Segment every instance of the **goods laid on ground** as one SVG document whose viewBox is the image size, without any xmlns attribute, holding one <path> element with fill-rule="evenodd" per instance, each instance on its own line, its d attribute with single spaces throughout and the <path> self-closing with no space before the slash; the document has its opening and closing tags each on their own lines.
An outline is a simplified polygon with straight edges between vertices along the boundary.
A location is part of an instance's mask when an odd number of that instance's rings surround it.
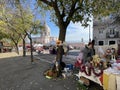
<svg viewBox="0 0 120 90">
<path fill-rule="evenodd" d="M 63 77 L 64 79 L 70 76 L 72 76 L 73 72 L 73 65 L 71 64 L 65 64 L 64 62 L 60 62 L 60 64 L 59 66 L 59 62 L 55 61 L 54 61 L 52 65 L 53 66 L 49 68 L 51 69 L 49 69 L 44 72 L 44 76 L 49 79 L 59 77 Z M 59 72 L 59 67 L 61 69 Z"/>
</svg>

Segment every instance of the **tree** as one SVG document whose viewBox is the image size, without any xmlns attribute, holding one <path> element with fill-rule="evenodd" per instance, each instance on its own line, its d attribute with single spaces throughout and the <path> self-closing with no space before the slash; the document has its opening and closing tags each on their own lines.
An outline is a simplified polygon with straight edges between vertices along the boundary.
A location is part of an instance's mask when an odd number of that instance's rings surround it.
<svg viewBox="0 0 120 90">
<path fill-rule="evenodd" d="M 0 8 L 2 8 L 1 12 L 2 10 L 1 14 L 2 12 L 1 17 L 1 22 L 5 22 L 2 24 L 1 24 L 3 28 L 0 30 L 3 32 L 8 36 L 7 38 L 12 40 L 14 43 L 16 47 L 18 53 L 19 53 L 17 44 L 18 44 L 21 39 L 22 38 L 25 42 L 25 38 L 27 34 L 26 34 L 29 29 L 31 28 L 31 24 L 33 20 L 33 16 L 30 12 L 29 14 L 29 9 L 25 8 L 27 9 L 21 8 L 22 7 L 16 8 L 11 6 L 12 3 L 9 3 L 9 6 L 8 3 L 3 1 L 3 6 Z"/>
<path fill-rule="evenodd" d="M 67 28 L 71 21 L 74 22 L 81 22 L 83 26 L 88 26 L 88 21 L 90 21 L 90 17 L 94 15 L 94 17 L 100 15 L 98 16 L 107 15 L 111 13 L 111 12 L 115 11 L 114 6 L 113 4 L 116 2 L 112 2 L 115 0 L 106 0 L 108 1 L 104 0 L 37 0 L 39 7 L 40 5 L 42 9 L 44 4 L 44 7 L 50 7 L 50 9 L 54 18 L 51 19 L 56 23 L 57 26 L 58 24 L 59 30 L 59 40 L 63 42 L 65 41 L 66 32 Z M 60 56 L 59 54 L 56 56 Z M 59 51 L 62 52 L 62 50 Z M 60 59 L 56 60 L 59 61 L 59 60 Z"/>
<path fill-rule="evenodd" d="M 0 24 L 5 27 L 2 28 L 2 36 L 3 34 L 3 33 L 4 33 L 8 36 L 10 36 L 6 38 L 11 39 L 14 43 L 16 47 L 17 48 L 18 48 L 17 45 L 19 41 L 15 42 L 18 38 L 19 36 L 20 41 L 22 38 L 23 42 L 23 56 L 26 56 L 25 43 L 25 39 L 27 35 L 30 40 L 31 50 L 31 62 L 33 62 L 33 54 L 32 41 L 31 34 L 36 34 L 40 31 L 38 31 L 40 27 L 40 20 L 35 16 L 37 16 L 36 13 L 38 14 L 38 8 L 33 9 L 33 8 L 31 9 L 29 4 L 27 4 L 29 3 L 24 1 L 26 0 L 5 0 L 1 1 L 2 5 L 2 9 L 4 9 L 0 11 L 2 11 L 2 14 L 0 13 L 2 16 L 0 18 L 1 21 L 5 23 L 5 26 L 4 24 Z M 9 32 L 7 33 L 5 33 L 5 32 Z M 7 26 L 7 30 L 6 28 Z M 17 50 L 18 52 L 18 49 Z"/>
<path fill-rule="evenodd" d="M 4 38 L 6 37 L 6 33 L 2 32 L 4 30 L 5 22 L 4 22 L 0 20 L 0 28 L 1 26 L 0 31 L 0 41 Z"/>
<path fill-rule="evenodd" d="M 3 38 L 6 38 L 13 42 L 13 43 L 16 48 L 16 51 L 19 55 L 18 44 L 20 40 L 20 35 L 19 34 L 17 35 L 15 31 L 17 29 L 14 27 L 14 23 L 11 22 L 14 22 L 13 19 L 14 18 L 12 13 L 13 13 L 11 10 L 11 8 L 7 8 L 6 5 L 6 3 L 4 2 L 2 7 L 0 8 L 2 8 L 1 12 L 2 10 L 1 14 L 2 12 L 1 16 L 1 20 L 0 21 L 3 22 L 1 25 L 2 28 L 1 29 L 2 34 L 6 37 Z"/>
<path fill-rule="evenodd" d="M 38 28 L 40 28 L 40 19 L 39 21 L 36 17 L 36 13 L 34 13 L 34 12 L 38 10 L 36 10 L 37 8 L 33 10 L 35 11 L 33 12 L 30 11 L 33 11 L 29 9 L 31 8 L 28 8 L 30 6 L 26 7 L 27 9 L 24 11 L 24 9 L 25 7 L 22 6 L 20 2 L 20 0 L 16 0 L 17 4 L 15 4 L 15 5 L 19 11 L 20 13 L 20 17 L 22 25 L 20 28 L 21 28 L 21 29 L 25 34 L 25 36 L 23 38 L 23 52 L 24 54 L 23 55 L 25 56 L 25 39 L 26 35 L 27 35 L 30 41 L 31 53 L 31 62 L 33 62 L 33 48 L 31 34 L 36 34 L 38 32 Z"/>
</svg>

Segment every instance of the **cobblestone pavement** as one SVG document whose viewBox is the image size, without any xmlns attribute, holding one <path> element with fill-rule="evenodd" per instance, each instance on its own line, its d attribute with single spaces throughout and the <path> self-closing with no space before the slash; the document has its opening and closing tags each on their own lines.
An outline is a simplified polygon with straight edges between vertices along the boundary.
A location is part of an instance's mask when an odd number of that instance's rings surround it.
<svg viewBox="0 0 120 90">
<path fill-rule="evenodd" d="M 0 61 L 0 90 L 77 90 L 77 85 L 76 81 L 73 77 L 69 77 L 65 79 L 61 78 L 53 79 L 48 79 L 43 76 L 43 72 L 49 68 L 50 67 L 50 63 L 44 61 L 45 59 L 53 61 L 52 60 L 54 59 L 54 55 L 44 55 L 40 54 L 42 55 L 38 55 L 43 59 L 41 60 L 35 58 L 34 62 L 36 63 L 32 64 L 31 64 L 30 60 L 30 56 L 28 56 L 24 57 L 15 55 L 15 56 L 5 58 L 5 55 L 3 59 L 1 56 Z"/>
</svg>

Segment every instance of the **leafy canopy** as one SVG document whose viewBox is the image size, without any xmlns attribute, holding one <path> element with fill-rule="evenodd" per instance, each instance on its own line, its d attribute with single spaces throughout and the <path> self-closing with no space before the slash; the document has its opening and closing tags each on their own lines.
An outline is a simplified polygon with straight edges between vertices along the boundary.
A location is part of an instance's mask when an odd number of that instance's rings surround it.
<svg viewBox="0 0 120 90">
<path fill-rule="evenodd" d="M 37 0 L 39 5 L 40 6 L 42 7 L 46 9 L 45 7 L 49 6 L 50 7 L 52 8 L 46 8 L 49 9 L 50 9 L 52 14 L 51 13 L 52 17 L 52 21 L 54 21 L 57 25 L 60 19 L 61 19 L 68 25 L 70 21 L 75 22 L 79 22 L 79 20 L 82 24 L 86 25 L 89 20 L 90 22 L 90 17 L 95 16 L 93 17 L 98 17 L 98 16 L 100 17 L 109 15 L 109 14 L 117 11 L 120 7 L 120 1 L 118 0 Z"/>
</svg>

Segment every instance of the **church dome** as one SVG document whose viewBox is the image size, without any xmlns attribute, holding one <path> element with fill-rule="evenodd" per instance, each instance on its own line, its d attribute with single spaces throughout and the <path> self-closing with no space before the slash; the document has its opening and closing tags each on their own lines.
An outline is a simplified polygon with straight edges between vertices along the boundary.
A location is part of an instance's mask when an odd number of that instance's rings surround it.
<svg viewBox="0 0 120 90">
<path fill-rule="evenodd" d="M 43 29 L 41 31 L 41 35 L 42 37 L 47 36 L 49 37 L 50 35 L 50 27 L 46 24 L 48 23 L 44 22 Z"/>
<path fill-rule="evenodd" d="M 50 33 L 50 28 L 45 21 L 44 26 L 44 32 L 49 33 Z"/>
</svg>

